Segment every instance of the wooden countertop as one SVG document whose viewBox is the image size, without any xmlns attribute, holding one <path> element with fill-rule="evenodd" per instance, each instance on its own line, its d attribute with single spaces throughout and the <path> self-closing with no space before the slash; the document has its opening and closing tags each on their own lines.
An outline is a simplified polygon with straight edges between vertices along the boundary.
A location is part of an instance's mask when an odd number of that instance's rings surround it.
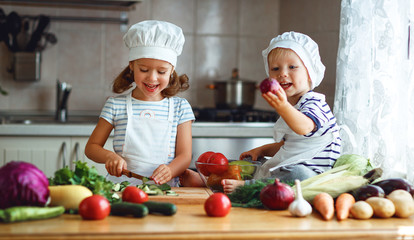
<svg viewBox="0 0 414 240">
<path fill-rule="evenodd" d="M 197 203 L 177 203 L 177 213 L 173 216 L 148 215 L 144 218 L 121 217 L 111 216 L 99 221 L 92 221 L 82 220 L 80 216 L 65 214 L 57 218 L 35 221 L 6 224 L 0 224 L 0 239 L 128 239 L 346 239 L 399 239 L 414 238 L 414 217 L 403 219 L 398 218 L 361 220 L 350 219 L 340 222 L 335 219 L 328 221 L 322 220 L 316 212 L 305 218 L 296 218 L 291 216 L 288 211 L 275 211 L 240 208 L 233 208 L 227 217 L 219 218 L 208 217 L 204 211 L 203 204 Z"/>
</svg>

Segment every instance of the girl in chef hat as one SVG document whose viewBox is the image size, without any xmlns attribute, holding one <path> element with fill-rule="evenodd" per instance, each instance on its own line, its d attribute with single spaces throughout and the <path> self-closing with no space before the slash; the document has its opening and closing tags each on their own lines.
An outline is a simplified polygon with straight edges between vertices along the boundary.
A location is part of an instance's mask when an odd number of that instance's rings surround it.
<svg viewBox="0 0 414 240">
<path fill-rule="evenodd" d="M 269 77 L 277 80 L 281 87 L 275 93 L 267 92 L 262 95 L 269 105 L 274 108 L 280 116 L 274 126 L 274 135 L 275 143 L 264 145 L 242 153 L 240 159 L 250 158 L 255 161 L 264 157 L 272 157 L 266 161 L 255 175 L 253 180 L 244 181 L 227 179 L 222 180 L 223 189 L 226 193 L 230 193 L 238 186 L 255 183 L 255 179 L 279 178 L 281 181 L 292 182 L 296 179 L 302 180 L 319 174 L 331 168 L 336 160 L 340 155 L 341 140 L 339 136 L 339 128 L 323 94 L 314 92 L 313 89 L 319 85 L 323 79 L 325 68 L 321 61 L 317 44 L 309 36 L 296 32 L 287 32 L 272 39 L 268 47 L 262 52 L 266 72 Z M 196 180 L 195 174 L 187 170 L 181 179 L 182 183 L 187 183 L 195 185 L 201 185 L 200 180 Z"/>
<path fill-rule="evenodd" d="M 187 75 L 178 76 L 175 70 L 177 58 L 181 53 L 185 40 L 181 28 L 168 22 L 150 20 L 137 23 L 130 28 L 123 38 L 126 45 L 129 49 L 129 65 L 118 75 L 113 84 L 113 91 L 123 95 L 108 98 L 102 110 L 98 124 L 90 137 L 85 149 L 87 157 L 98 163 L 104 163 L 109 174 L 107 178 L 114 182 L 129 181 L 132 185 L 141 184 L 141 180 L 126 177 L 122 175 L 126 169 L 134 173 L 153 179 L 155 183 L 160 184 L 167 183 L 172 186 L 178 186 L 178 176 L 187 169 L 191 161 L 192 147 L 191 123 L 195 118 L 190 104 L 184 99 L 174 95 L 189 88 Z M 113 142 L 114 152 L 104 149 L 104 145 L 113 130 Z"/>
</svg>

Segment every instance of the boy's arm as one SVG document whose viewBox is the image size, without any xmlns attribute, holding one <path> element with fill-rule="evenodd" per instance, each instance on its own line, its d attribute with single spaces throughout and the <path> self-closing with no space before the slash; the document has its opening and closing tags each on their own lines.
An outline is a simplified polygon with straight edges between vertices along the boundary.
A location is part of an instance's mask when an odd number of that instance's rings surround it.
<svg viewBox="0 0 414 240">
<path fill-rule="evenodd" d="M 307 116 L 296 109 L 283 97 L 286 96 L 278 93 L 278 96 L 277 96 L 269 92 L 262 95 L 268 103 L 272 106 L 285 121 L 290 128 L 296 133 L 300 135 L 305 135 L 313 131 L 316 127 L 314 121 Z"/>
</svg>

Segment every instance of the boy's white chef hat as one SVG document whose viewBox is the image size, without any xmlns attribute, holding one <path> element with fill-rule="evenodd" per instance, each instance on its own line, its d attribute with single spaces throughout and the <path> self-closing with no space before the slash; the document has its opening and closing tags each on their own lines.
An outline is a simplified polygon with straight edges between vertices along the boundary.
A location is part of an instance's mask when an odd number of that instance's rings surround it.
<svg viewBox="0 0 414 240">
<path fill-rule="evenodd" d="M 169 22 L 152 20 L 148 20 L 133 24 L 123 38 L 125 44 L 129 49 L 129 61 L 131 61 L 142 58 L 149 58 L 161 60 L 169 62 L 175 67 L 177 62 L 177 57 L 181 54 L 185 40 L 183 33 L 181 28 Z"/>
<path fill-rule="evenodd" d="M 321 61 L 321 60 L 317 43 L 312 40 L 311 38 L 304 34 L 296 32 L 290 31 L 292 32 L 286 32 L 272 39 L 267 49 L 263 50 L 262 53 L 264 60 L 266 73 L 269 77 L 268 60 L 268 56 L 271 51 L 276 48 L 285 48 L 293 50 L 296 54 L 300 57 L 308 71 L 312 84 L 311 89 L 313 89 L 319 85 L 324 77 L 325 67 Z"/>
</svg>

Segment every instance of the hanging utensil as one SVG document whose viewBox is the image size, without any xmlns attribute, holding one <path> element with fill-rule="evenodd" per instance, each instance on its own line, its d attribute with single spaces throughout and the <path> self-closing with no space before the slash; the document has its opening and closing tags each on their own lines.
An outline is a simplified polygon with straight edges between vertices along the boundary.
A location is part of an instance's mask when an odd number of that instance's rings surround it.
<svg viewBox="0 0 414 240">
<path fill-rule="evenodd" d="M 7 16 L 6 21 L 6 25 L 8 29 L 8 33 L 11 34 L 11 39 L 9 39 L 10 43 L 9 42 L 10 48 L 10 49 L 12 52 L 16 52 L 18 50 L 17 41 L 17 36 L 21 29 L 21 19 L 19 15 L 15 12 L 13 11 Z"/>
<path fill-rule="evenodd" d="M 22 25 L 20 33 L 17 36 L 17 44 L 18 48 L 20 51 L 24 51 L 30 39 L 30 35 L 29 31 L 30 25 L 30 20 L 26 18 L 25 18 L 23 19 L 22 20 Z"/>
<path fill-rule="evenodd" d="M 32 52 L 35 51 L 36 47 L 37 47 L 40 40 L 44 31 L 49 24 L 50 22 L 50 18 L 46 16 L 40 14 L 38 24 L 35 31 L 33 33 L 29 42 L 26 47 L 26 51 Z"/>
</svg>

